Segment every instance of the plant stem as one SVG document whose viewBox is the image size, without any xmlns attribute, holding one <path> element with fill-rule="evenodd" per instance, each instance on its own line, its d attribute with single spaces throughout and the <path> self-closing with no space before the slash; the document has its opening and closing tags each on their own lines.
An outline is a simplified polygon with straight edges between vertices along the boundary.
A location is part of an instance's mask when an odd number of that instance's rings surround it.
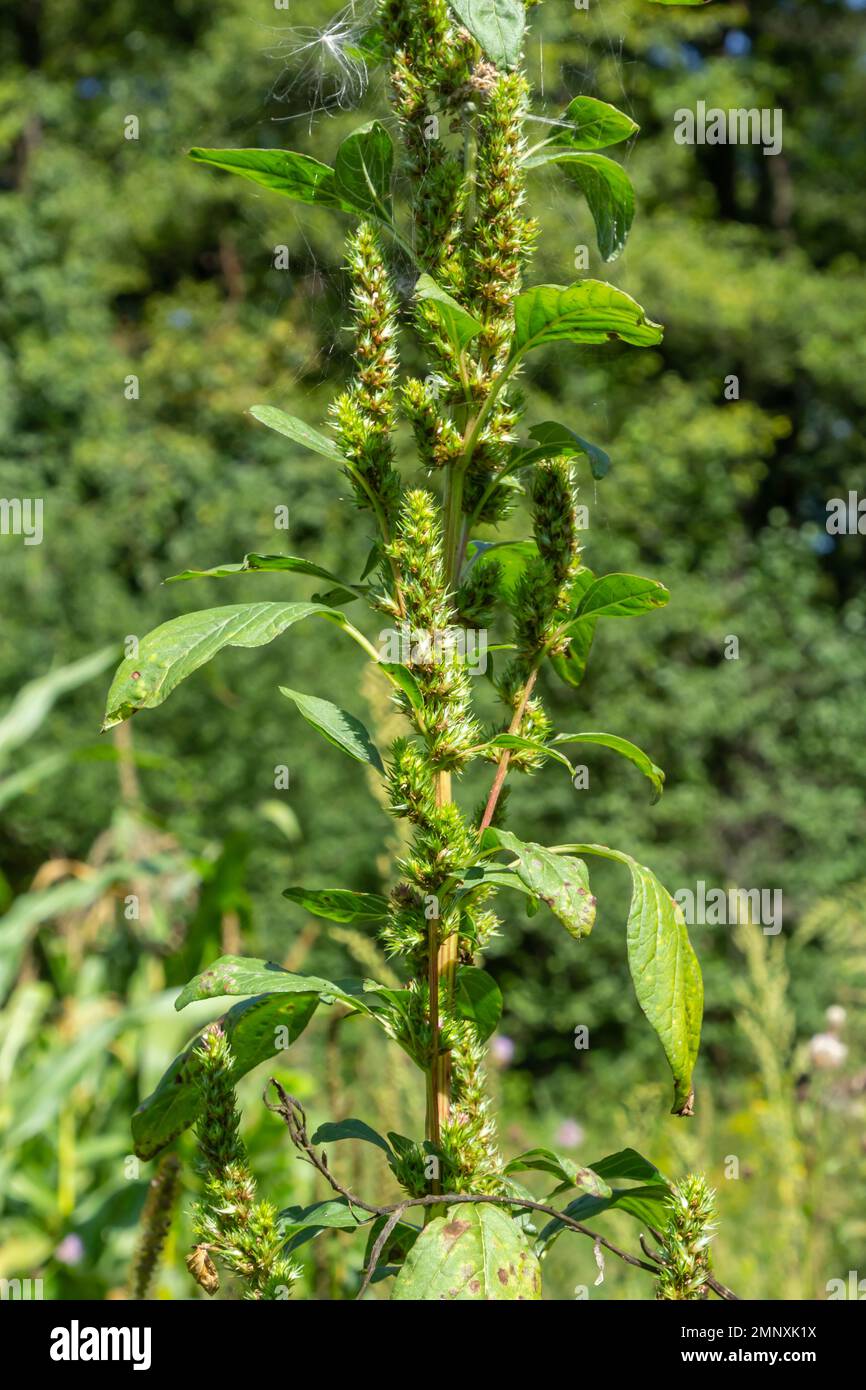
<svg viewBox="0 0 866 1390">
<path fill-rule="evenodd" d="M 510 759 L 510 750 L 505 749 L 500 759 L 496 774 L 479 828 L 481 832 L 490 825 L 506 778 Z M 538 675 L 538 667 L 535 667 L 530 673 L 524 686 L 520 700 L 508 730 L 510 736 L 518 733 L 522 722 L 524 713 Z"/>
<path fill-rule="evenodd" d="M 442 1008 L 450 1007 L 453 997 L 459 946 L 459 926 L 441 945 L 439 940 L 440 918 L 437 914 L 429 923 L 428 984 L 430 1005 L 431 1049 L 427 1125 L 427 1138 L 438 1145 L 443 1123 L 447 1123 L 450 1113 L 451 1073 L 450 1056 L 439 1049 Z M 448 470 L 446 481 L 444 536 L 444 568 L 449 587 L 456 587 L 462 536 L 463 470 L 452 465 Z M 447 805 L 452 799 L 451 771 L 441 770 L 435 773 L 435 794 L 437 807 Z"/>
</svg>

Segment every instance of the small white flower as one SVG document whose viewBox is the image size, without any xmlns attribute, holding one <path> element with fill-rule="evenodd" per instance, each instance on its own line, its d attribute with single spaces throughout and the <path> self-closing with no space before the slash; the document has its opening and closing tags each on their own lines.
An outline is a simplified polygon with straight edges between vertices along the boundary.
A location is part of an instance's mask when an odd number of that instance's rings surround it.
<svg viewBox="0 0 866 1390">
<path fill-rule="evenodd" d="M 834 1033 L 819 1033 L 812 1037 L 809 1044 L 809 1054 L 812 1065 L 818 1069 L 834 1069 L 843 1065 L 847 1057 L 848 1049 Z"/>
</svg>

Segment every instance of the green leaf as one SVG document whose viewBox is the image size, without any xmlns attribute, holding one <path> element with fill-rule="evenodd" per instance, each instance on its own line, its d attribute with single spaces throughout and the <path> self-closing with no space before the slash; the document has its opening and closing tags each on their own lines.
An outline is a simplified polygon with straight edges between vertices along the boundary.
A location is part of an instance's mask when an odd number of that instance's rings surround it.
<svg viewBox="0 0 866 1390">
<path fill-rule="evenodd" d="M 619 573 L 614 573 L 597 579 L 587 587 L 573 616 L 569 619 L 568 630 L 575 624 L 604 617 L 630 617 L 664 606 L 670 598 L 670 591 L 660 582 L 642 577 Z"/>
<path fill-rule="evenodd" d="M 318 993 L 271 994 L 247 999 L 231 1008 L 221 1021 L 235 1058 L 231 1081 L 235 1082 L 254 1067 L 274 1055 L 296 1039 L 308 1024 L 320 1002 Z M 182 1053 L 171 1063 L 155 1090 L 136 1110 L 131 1121 L 135 1153 L 144 1161 L 151 1158 L 195 1121 L 200 1107 L 198 1080 L 202 1065 L 196 1051 L 201 1036 L 200 1032 Z M 279 1032 L 286 1029 L 285 1038 Z"/>
<path fill-rule="evenodd" d="M 391 1298 L 400 1301 L 500 1301 L 539 1300 L 541 1296 L 540 1266 L 525 1237 L 510 1216 L 493 1205 L 463 1203 L 450 1208 L 447 1216 L 436 1218 L 425 1227 L 409 1252 L 396 1280 Z"/>
<path fill-rule="evenodd" d="M 504 850 L 516 856 L 516 863 L 511 867 L 533 896 L 543 901 L 563 924 L 574 939 L 578 940 L 590 933 L 595 919 L 596 900 L 590 892 L 586 865 L 578 858 L 565 858 L 533 842 L 524 842 L 509 832 L 489 827 L 483 834 L 482 849 L 495 848 Z"/>
<path fill-rule="evenodd" d="M 409 668 L 399 663 L 385 662 L 380 661 L 378 665 L 395 687 L 399 689 L 407 698 L 411 707 L 421 713 L 424 708 L 424 698 L 415 676 Z"/>
<path fill-rule="evenodd" d="M 585 743 L 601 745 L 616 751 L 636 765 L 650 781 L 654 789 L 654 800 L 658 800 L 662 793 L 666 774 L 638 747 L 629 741 L 614 735 L 597 732 L 580 732 L 575 734 L 564 733 L 555 735 L 551 740 L 551 744 L 576 743 Z"/>
<path fill-rule="evenodd" d="M 334 167 L 335 187 L 344 204 L 363 214 L 371 214 L 388 223 L 392 221 L 391 185 L 394 157 L 394 146 L 388 133 L 380 121 L 373 121 L 356 130 L 341 143 L 337 151 Z"/>
<path fill-rule="evenodd" d="M 378 1266 L 371 1282 L 377 1282 L 396 1273 L 399 1266 L 405 1259 L 421 1232 L 421 1227 L 406 1221 L 398 1221 L 387 1240 L 380 1254 Z M 381 1215 L 374 1222 L 369 1231 L 363 1262 L 364 1269 L 369 1267 L 373 1247 L 389 1218 Z"/>
<path fill-rule="evenodd" d="M 575 688 L 579 687 L 584 677 L 597 625 L 597 619 L 591 618 L 572 627 L 569 631 L 569 645 L 567 653 L 549 657 L 554 670 L 565 683 Z M 595 581 L 594 572 L 583 566 L 573 578 L 569 586 L 572 600 L 577 608 L 582 597 Z"/>
<path fill-rule="evenodd" d="M 373 1219 L 372 1214 L 351 1206 L 345 1198 L 323 1200 L 304 1208 L 298 1206 L 286 1208 L 280 1213 L 284 1234 L 287 1238 L 286 1250 L 289 1254 L 316 1237 L 324 1230 L 356 1230 Z"/>
<path fill-rule="evenodd" d="M 575 1186 L 585 1189 L 591 1195 L 599 1197 L 611 1196 L 611 1189 L 598 1172 L 590 1168 L 578 1167 L 570 1159 L 561 1157 L 549 1150 L 542 1148 L 536 1148 L 525 1152 L 509 1161 L 504 1168 L 505 1174 L 523 1171 L 541 1171 L 546 1172 L 557 1178 L 560 1183 L 568 1187 Z"/>
<path fill-rule="evenodd" d="M 450 0 L 451 6 L 465 27 L 481 46 L 486 57 L 500 69 L 514 69 L 520 61 L 525 23 L 525 11 L 524 0 Z"/>
<path fill-rule="evenodd" d="M 497 863 L 490 862 L 471 866 L 460 876 L 454 896 L 463 897 L 480 888 L 493 887 L 501 887 L 518 891 L 531 898 L 535 897 L 528 887 L 511 869 Z"/>
<path fill-rule="evenodd" d="M 334 440 L 314 428 L 298 418 L 290 415 L 275 407 L 267 405 L 256 405 L 251 407 L 249 413 L 260 423 L 334 462 L 344 464 L 346 460 Z"/>
<path fill-rule="evenodd" d="M 591 1164 L 593 1171 L 606 1179 L 629 1179 L 641 1183 L 661 1183 L 667 1186 L 667 1180 L 657 1167 L 633 1148 L 626 1148 Z"/>
<path fill-rule="evenodd" d="M 604 282 L 586 279 L 569 286 L 540 285 L 523 292 L 515 300 L 515 330 L 511 351 L 512 360 L 539 346 L 564 339 L 583 344 L 603 343 L 611 339 L 619 339 L 637 346 L 652 346 L 662 341 L 662 327 L 649 320 L 641 306 L 627 294 Z"/>
<path fill-rule="evenodd" d="M 692 1074 L 699 1050 L 703 1004 L 703 983 L 699 964 L 689 938 L 682 910 L 649 869 L 630 859 L 633 893 L 627 928 L 629 966 L 639 1004 L 662 1044 L 674 1077 L 675 1091 L 672 1113 L 686 1115 L 693 1112 Z"/>
<path fill-rule="evenodd" d="M 631 180 L 622 166 L 603 155 L 581 152 L 552 142 L 527 160 L 528 168 L 553 162 L 563 165 L 563 170 L 577 186 L 585 197 L 595 224 L 599 252 L 606 262 L 615 259 L 623 249 L 633 222 L 635 213 L 635 196 Z"/>
<path fill-rule="evenodd" d="M 601 149 L 620 143 L 638 132 L 640 127 L 633 119 L 609 103 L 588 96 L 578 96 L 572 100 L 557 124 L 556 131 L 552 138 L 554 144 L 585 151 Z"/>
<path fill-rule="evenodd" d="M 540 740 L 533 739 L 507 733 L 502 733 L 494 736 L 480 748 L 479 752 L 493 751 L 498 749 L 519 751 L 524 750 L 543 755 L 565 766 L 571 775 L 573 768 L 569 760 L 549 745 Z"/>
<path fill-rule="evenodd" d="M 361 921 L 381 921 L 388 913 L 388 900 L 380 895 L 337 889 L 317 890 L 300 887 L 291 887 L 283 891 L 283 896 L 296 903 L 315 916 L 342 923 Z"/>
<path fill-rule="evenodd" d="M 564 1208 L 564 1215 L 583 1223 L 592 1220 L 608 1210 L 621 1210 L 634 1217 L 645 1227 L 657 1228 L 665 1224 L 669 1202 L 668 1187 L 661 1185 L 649 1185 L 644 1187 L 621 1189 L 613 1189 L 610 1197 L 596 1197 L 588 1194 L 575 1199 Z M 539 1253 L 548 1251 L 552 1242 L 569 1229 L 555 1217 L 540 1232 L 536 1245 Z"/>
<path fill-rule="evenodd" d="M 545 456 L 552 457 L 582 453 L 588 457 L 593 477 L 600 480 L 608 473 L 610 466 L 610 457 L 603 449 L 587 441 L 566 426 L 552 421 L 545 421 L 534 426 L 529 430 L 530 436 L 551 452 Z"/>
<path fill-rule="evenodd" d="M 501 567 L 503 593 L 508 594 L 513 590 L 530 562 L 538 558 L 538 549 L 535 541 L 525 540 L 494 542 L 471 540 L 467 547 L 467 562 L 466 573 L 493 560 L 497 561 Z"/>
<path fill-rule="evenodd" d="M 336 610 L 314 603 L 264 603 L 233 605 L 184 614 L 161 625 L 141 639 L 137 656 L 128 658 L 118 667 L 108 693 L 103 731 L 117 725 L 140 709 L 158 707 L 182 681 L 228 645 L 249 648 L 267 644 L 295 623 L 310 616 L 343 617 Z"/>
<path fill-rule="evenodd" d="M 329 166 L 305 154 L 275 149 L 210 149 L 195 147 L 188 152 L 191 159 L 238 175 L 270 190 L 308 204 L 318 203 L 347 210 L 336 188 L 334 170 Z"/>
<path fill-rule="evenodd" d="M 245 556 L 242 562 L 229 563 L 202 570 L 187 570 L 167 578 L 164 582 L 169 583 L 206 577 L 215 578 L 232 577 L 241 573 L 290 571 L 322 579 L 339 585 L 343 590 L 364 592 L 362 586 L 356 586 L 344 581 L 329 571 L 303 558 L 283 555 L 261 555 L 250 553 Z"/>
<path fill-rule="evenodd" d="M 304 719 L 328 741 L 358 762 L 370 764 L 383 773 L 384 766 L 380 755 L 364 725 L 352 715 L 328 701 L 306 695 L 281 686 L 279 692 L 294 702 Z"/>
<path fill-rule="evenodd" d="M 275 963 L 259 959 L 224 955 L 188 982 L 175 1001 L 175 1008 L 179 1011 L 191 1003 L 208 998 L 240 995 L 295 994 L 313 993 L 324 1002 L 338 1001 L 369 1012 L 362 1000 L 366 987 L 362 981 L 348 981 L 336 982 L 314 976 L 297 975 L 284 969 Z"/>
<path fill-rule="evenodd" d="M 454 1007 L 459 1016 L 473 1024 L 481 1041 L 486 1041 L 494 1032 L 500 1021 L 503 1004 L 501 992 L 496 982 L 486 971 L 474 966 L 461 966 L 457 968 Z"/>
<path fill-rule="evenodd" d="M 449 341 L 460 351 L 482 330 L 482 324 L 436 283 L 430 275 L 424 273 L 419 278 L 415 287 L 415 297 L 421 304 L 429 304 L 434 311 Z"/>
<path fill-rule="evenodd" d="M 326 1122 L 318 1127 L 311 1140 L 313 1144 L 329 1144 L 347 1139 L 363 1140 L 376 1146 L 386 1153 L 390 1161 L 393 1156 L 390 1146 L 380 1134 L 362 1120 L 350 1117 L 338 1122 Z"/>
<path fill-rule="evenodd" d="M 660 1040 L 674 1078 L 675 1094 L 671 1113 L 683 1115 L 693 1114 L 692 1075 L 699 1049 L 703 1002 L 703 985 L 699 963 L 689 938 L 682 910 L 650 870 L 625 853 L 600 845 L 572 844 L 558 847 L 561 851 L 594 854 L 621 862 L 629 868 L 632 879 L 632 897 L 627 926 L 627 940 L 629 967 L 639 1005 Z"/>
</svg>

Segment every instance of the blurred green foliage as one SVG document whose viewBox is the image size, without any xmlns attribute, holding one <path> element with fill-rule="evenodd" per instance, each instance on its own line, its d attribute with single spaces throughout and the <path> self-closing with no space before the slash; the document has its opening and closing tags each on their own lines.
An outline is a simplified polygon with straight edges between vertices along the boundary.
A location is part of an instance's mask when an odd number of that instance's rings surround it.
<svg viewBox="0 0 866 1390">
<path fill-rule="evenodd" d="M 518 782 L 508 804 L 513 827 L 536 841 L 594 840 L 627 846 L 669 885 L 782 889 L 784 931 L 695 927 L 708 997 L 696 1119 L 688 1125 L 667 1116 L 665 1071 L 650 1032 L 637 1026 L 622 942 L 626 889 L 602 866 L 594 870 L 600 920 L 581 946 L 516 911 L 487 963 L 506 994 L 500 1091 L 505 1144 L 553 1143 L 566 1121 L 583 1163 L 631 1141 L 672 1173 L 702 1165 L 720 1189 L 719 1275 L 748 1297 L 823 1297 L 827 1278 L 846 1276 L 862 1246 L 864 1072 L 862 854 L 866 774 L 863 537 L 826 534 L 826 502 L 865 485 L 862 243 L 866 226 L 860 98 L 865 42 L 857 6 L 834 0 L 663 9 L 634 0 L 596 0 L 587 12 L 552 0 L 534 12 L 527 66 L 551 117 L 578 91 L 617 103 L 643 127 L 626 156 L 640 208 L 626 253 L 610 267 L 598 262 L 587 211 L 552 169 L 533 173 L 531 191 L 544 234 L 534 278 L 567 284 L 585 243 L 590 274 L 619 283 L 667 327 L 661 350 L 545 353 L 525 376 L 531 419 L 559 418 L 611 453 L 611 474 L 585 483 L 587 564 L 664 579 L 673 601 L 650 621 L 600 633 L 582 689 L 544 691 L 561 730 L 599 727 L 634 738 L 667 772 L 667 792 L 652 808 L 640 777 L 601 749 L 590 759 L 590 790 L 576 792 L 552 770 Z M 160 582 L 180 570 L 286 549 L 347 573 L 360 571 L 370 541 L 336 471 L 244 414 L 253 402 L 274 403 L 320 425 L 346 365 L 338 221 L 184 162 L 189 145 L 291 145 L 327 159 L 340 137 L 381 107 L 377 73 L 357 109 L 318 110 L 335 90 L 302 28 L 331 18 L 322 0 L 296 0 L 288 16 L 261 0 L 108 1 L 86 19 L 61 0 L 24 7 L 2 0 L 0 103 L 0 495 L 45 498 L 44 544 L 0 536 L 0 683 L 7 705 L 24 683 L 186 610 L 192 591 Z M 325 752 L 274 694 L 281 681 L 386 721 L 323 625 L 256 653 L 229 652 L 180 689 L 165 712 L 135 721 L 131 744 L 97 745 L 103 679 L 65 691 L 2 773 L 13 776 L 46 759 L 3 800 L 0 964 L 21 936 L 0 1038 L 3 1274 L 45 1271 L 49 1293 L 99 1297 L 122 1286 L 147 1176 L 124 1173 L 128 1113 L 193 1027 L 173 1014 L 169 990 L 230 942 L 328 974 L 372 946 L 311 925 L 279 896 L 288 881 L 380 889 L 388 821 L 362 776 Z M 401 1131 L 412 1078 L 381 1080 L 383 1060 L 353 1024 L 299 1044 L 292 1083 L 321 1118 L 390 1107 Z M 783 109 L 784 151 L 674 144 L 674 111 L 698 102 Z M 285 1204 L 309 1199 L 249 1078 L 249 1147 L 262 1190 Z M 258 573 L 199 588 L 201 604 L 309 595 L 315 582 Z M 849 1008 L 846 1062 L 812 1078 L 805 1042 L 834 1003 Z M 550 1258 L 559 1297 L 596 1278 L 591 1253 L 559 1242 Z M 151 886 L 149 919 L 135 929 L 125 922 L 113 862 Z M 350 1294 L 338 1254 L 328 1264 L 312 1242 L 309 1289 L 319 1298 Z M 647 1296 L 639 1275 L 611 1268 L 597 1296 Z M 189 1297 L 181 1237 L 160 1291 Z M 46 906 L 33 898 L 101 876 L 97 892 Z M 574 1050 L 575 1025 L 590 1027 L 590 1050 Z M 279 766 L 290 768 L 290 791 L 274 790 Z M 740 1180 L 725 1181 L 727 1156 L 739 1158 Z M 273 524 L 279 506 L 289 507 L 288 534 Z M 796 1251 L 781 1274 L 774 1251 Z"/>
</svg>

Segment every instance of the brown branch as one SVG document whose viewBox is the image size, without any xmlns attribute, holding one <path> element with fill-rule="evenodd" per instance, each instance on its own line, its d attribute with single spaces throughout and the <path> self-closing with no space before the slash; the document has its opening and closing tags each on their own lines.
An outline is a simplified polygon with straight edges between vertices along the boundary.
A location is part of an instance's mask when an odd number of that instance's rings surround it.
<svg viewBox="0 0 866 1390">
<path fill-rule="evenodd" d="M 388 1238 L 406 1210 L 412 1208 L 427 1208 L 434 1205 L 451 1206 L 461 1204 L 489 1204 L 537 1211 L 558 1221 L 565 1227 L 589 1238 L 631 1266 L 656 1274 L 659 1260 L 651 1264 L 621 1249 L 588 1227 L 548 1204 L 508 1195 L 448 1193 L 406 1198 L 395 1204 L 373 1205 L 360 1198 L 336 1179 L 329 1169 L 325 1155 L 317 1153 L 307 1136 L 305 1112 L 299 1102 L 288 1094 L 274 1077 L 268 1081 L 275 1089 L 279 1097 L 279 1103 L 270 1102 L 266 1087 L 263 1100 L 267 1108 L 279 1114 L 286 1124 L 291 1141 L 324 1178 L 331 1188 L 346 1200 L 349 1205 L 376 1216 L 385 1216 L 389 1219 L 373 1246 L 357 1299 L 363 1296 L 369 1286 Z M 708 1283 L 720 1297 L 734 1300 L 738 1297 L 710 1276 Z"/>
<path fill-rule="evenodd" d="M 501 757 L 485 810 L 478 829 L 482 832 L 491 824 L 498 800 L 507 775 L 511 754 L 510 750 L 505 749 Z M 538 672 L 537 668 L 532 671 L 528 677 L 515 713 L 508 730 L 509 735 L 518 735 L 526 708 L 537 678 Z"/>
</svg>

